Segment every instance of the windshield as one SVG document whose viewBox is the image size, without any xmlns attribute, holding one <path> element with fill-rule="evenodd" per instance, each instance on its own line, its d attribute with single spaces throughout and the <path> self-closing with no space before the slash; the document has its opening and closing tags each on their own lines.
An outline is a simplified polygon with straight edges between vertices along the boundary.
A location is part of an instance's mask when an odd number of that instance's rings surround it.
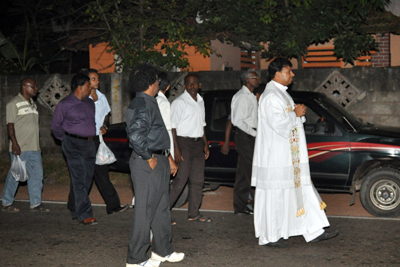
<svg viewBox="0 0 400 267">
<path fill-rule="evenodd" d="M 317 103 L 324 109 L 330 113 L 335 119 L 343 125 L 344 125 L 347 130 L 354 130 L 351 126 L 353 126 L 356 130 L 362 124 L 362 120 L 354 116 L 332 100 L 327 97 L 315 97 L 314 100 Z M 347 120 L 351 125 L 348 125 Z"/>
</svg>

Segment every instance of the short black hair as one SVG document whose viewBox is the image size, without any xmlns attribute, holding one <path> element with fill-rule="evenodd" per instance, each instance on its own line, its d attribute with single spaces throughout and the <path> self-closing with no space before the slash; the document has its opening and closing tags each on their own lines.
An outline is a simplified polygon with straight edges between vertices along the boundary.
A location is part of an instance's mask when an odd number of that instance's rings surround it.
<svg viewBox="0 0 400 267">
<path fill-rule="evenodd" d="M 167 73 L 163 72 L 160 72 L 158 75 L 159 81 L 160 79 L 159 90 L 161 91 L 165 91 L 170 84 L 170 81 L 168 77 Z"/>
<path fill-rule="evenodd" d="M 94 73 L 98 74 L 98 71 L 95 69 L 81 69 L 83 70 L 79 71 L 79 73 L 89 76 L 90 73 Z"/>
<path fill-rule="evenodd" d="M 129 84 L 133 91 L 137 92 L 141 92 L 146 91 L 149 87 L 151 85 L 155 83 L 157 79 L 158 73 L 159 72 L 156 67 L 150 64 L 146 63 L 138 64 L 134 69 L 133 68 L 129 74 Z"/>
<path fill-rule="evenodd" d="M 74 75 L 71 81 L 71 91 L 74 92 L 75 92 L 78 87 L 78 86 L 82 86 L 86 84 L 85 83 L 90 81 L 89 77 L 86 75 L 81 73 L 77 73 L 79 74 Z"/>
<path fill-rule="evenodd" d="M 89 69 L 88 72 L 88 74 L 93 73 L 99 74 L 97 73 L 99 72 L 95 69 Z"/>
<path fill-rule="evenodd" d="M 257 93 L 261 95 L 264 91 L 266 86 L 266 85 L 265 83 L 261 83 L 260 85 L 259 83 L 259 86 L 253 90 L 253 94 L 256 95 Z"/>
<path fill-rule="evenodd" d="M 187 79 L 187 78 L 191 76 L 192 76 L 198 79 L 199 81 L 199 76 L 195 74 L 191 73 L 189 73 L 186 77 L 185 75 L 184 82 L 185 84 Z"/>
<path fill-rule="evenodd" d="M 286 58 L 275 58 L 270 64 L 268 68 L 268 75 L 270 80 L 271 80 L 276 77 L 275 76 L 276 72 L 281 72 L 284 67 L 292 67 L 292 63 Z"/>
</svg>

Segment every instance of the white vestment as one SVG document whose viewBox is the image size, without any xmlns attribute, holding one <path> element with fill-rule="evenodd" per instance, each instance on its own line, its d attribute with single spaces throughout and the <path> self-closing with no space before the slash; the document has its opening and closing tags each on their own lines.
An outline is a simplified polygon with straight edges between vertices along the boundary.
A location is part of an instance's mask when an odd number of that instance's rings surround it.
<svg viewBox="0 0 400 267">
<path fill-rule="evenodd" d="M 295 116 L 293 98 L 286 92 L 287 87 L 273 81 L 267 84 L 266 88 L 259 101 L 257 134 L 255 144 L 252 173 L 252 186 L 256 187 L 254 210 L 255 235 L 259 240 L 260 245 L 277 241 L 281 238 L 287 239 L 291 236 L 303 235 L 308 242 L 324 232 L 322 228 L 330 225 L 322 207 L 323 204 L 311 181 L 309 168 L 307 147 L 303 125 L 305 118 Z M 299 204 L 302 211 L 299 215 Z M 296 186 L 294 178 L 298 178 Z"/>
</svg>

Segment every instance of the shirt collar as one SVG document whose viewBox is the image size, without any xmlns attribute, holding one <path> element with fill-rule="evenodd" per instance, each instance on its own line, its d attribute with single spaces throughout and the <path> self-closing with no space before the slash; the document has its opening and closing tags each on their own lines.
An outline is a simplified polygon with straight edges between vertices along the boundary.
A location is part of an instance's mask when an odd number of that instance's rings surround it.
<svg viewBox="0 0 400 267">
<path fill-rule="evenodd" d="M 197 93 L 197 101 L 194 100 L 192 96 L 188 93 L 186 89 L 185 89 L 183 93 L 186 97 L 187 98 L 189 98 L 196 103 L 202 100 L 202 96 L 201 98 L 200 94 Z"/>
<path fill-rule="evenodd" d="M 289 88 L 288 87 L 281 84 L 273 80 L 270 81 L 273 82 L 276 87 L 279 87 L 277 88 L 283 91 L 285 91 Z"/>
<path fill-rule="evenodd" d="M 151 97 L 151 96 L 143 92 L 139 92 L 135 95 L 138 97 L 142 97 L 147 99 L 151 101 L 156 103 L 156 101 L 155 97 Z"/>
<path fill-rule="evenodd" d="M 254 96 L 255 99 L 256 97 L 250 90 L 247 86 L 243 85 L 242 88 L 245 94 L 249 96 L 251 95 Z"/>
<path fill-rule="evenodd" d="M 160 97 L 164 99 L 168 100 L 166 96 L 165 97 L 165 93 L 164 95 L 160 90 L 157 95 L 157 97 Z"/>
</svg>

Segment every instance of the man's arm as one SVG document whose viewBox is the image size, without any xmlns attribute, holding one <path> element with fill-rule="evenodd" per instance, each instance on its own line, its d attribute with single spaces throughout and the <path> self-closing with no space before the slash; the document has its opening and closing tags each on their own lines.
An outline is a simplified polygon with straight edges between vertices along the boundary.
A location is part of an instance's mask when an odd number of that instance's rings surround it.
<svg viewBox="0 0 400 267">
<path fill-rule="evenodd" d="M 109 125 L 109 114 L 107 114 L 104 119 L 103 126 L 100 127 L 101 134 L 104 135 L 107 133 Z"/>
<path fill-rule="evenodd" d="M 151 124 L 149 111 L 145 108 L 138 108 L 134 110 L 132 109 L 128 109 L 127 114 L 127 118 L 126 122 L 128 127 L 126 128 L 129 142 L 134 151 L 145 160 L 149 160 L 153 158 L 152 152 L 149 148 L 147 141 L 147 136 L 150 131 Z"/>
<path fill-rule="evenodd" d="M 231 135 L 232 128 L 232 124 L 231 119 L 228 119 L 226 123 L 225 136 L 225 137 L 224 143 L 221 149 L 221 153 L 225 155 L 228 155 L 229 151 L 230 133 Z"/>
<path fill-rule="evenodd" d="M 205 133 L 205 127 L 203 127 L 203 137 L 202 137 L 204 144 L 205 159 L 208 159 L 210 153 L 208 145 L 208 143 Z"/>
<path fill-rule="evenodd" d="M 177 164 L 184 160 L 184 159 L 181 153 L 180 148 L 177 141 L 177 135 L 176 128 L 172 128 L 172 132 L 174 149 L 174 157 Z"/>
<path fill-rule="evenodd" d="M 12 153 L 17 156 L 21 154 L 21 150 L 16 138 L 15 133 L 14 123 L 8 123 L 7 125 L 7 129 L 8 135 L 11 140 L 12 144 Z"/>
<path fill-rule="evenodd" d="M 52 121 L 51 128 L 55 137 L 60 140 L 61 140 L 62 142 L 65 131 L 62 127 L 64 120 L 64 115 L 62 109 L 62 105 L 60 102 L 56 107 L 54 112 Z"/>
</svg>

